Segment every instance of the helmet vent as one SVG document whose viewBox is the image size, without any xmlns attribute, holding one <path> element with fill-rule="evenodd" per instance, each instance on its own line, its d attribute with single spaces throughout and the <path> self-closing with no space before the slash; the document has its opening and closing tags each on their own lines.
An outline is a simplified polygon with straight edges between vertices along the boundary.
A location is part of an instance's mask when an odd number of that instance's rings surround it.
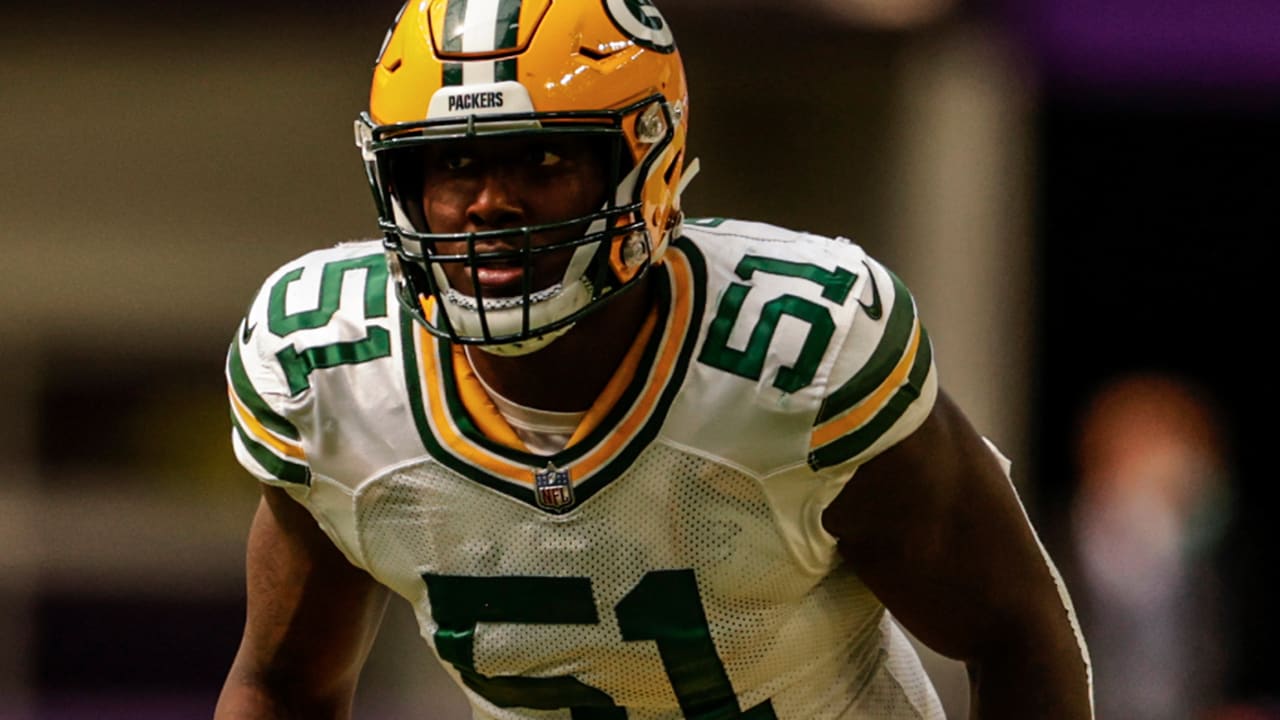
<svg viewBox="0 0 1280 720">
<path fill-rule="evenodd" d="M 682 165 L 684 152 L 682 150 L 667 168 L 664 175 L 665 182 L 669 184 L 672 180 L 675 170 Z"/>
<path fill-rule="evenodd" d="M 393 73 L 401 67 L 402 63 L 402 58 L 397 57 L 387 64 L 384 68 L 389 72 Z"/>
<path fill-rule="evenodd" d="M 601 61 L 615 55 L 622 49 L 614 46 L 617 44 L 602 44 L 596 47 L 580 46 L 578 54 L 594 61 Z"/>
</svg>

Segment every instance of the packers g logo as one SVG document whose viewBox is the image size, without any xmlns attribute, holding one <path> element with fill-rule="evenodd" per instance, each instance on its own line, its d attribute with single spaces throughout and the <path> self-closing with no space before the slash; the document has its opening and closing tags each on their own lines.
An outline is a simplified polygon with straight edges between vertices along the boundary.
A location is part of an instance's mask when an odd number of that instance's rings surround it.
<svg viewBox="0 0 1280 720">
<path fill-rule="evenodd" d="M 608 15 L 618 29 L 639 45 L 663 53 L 671 53 L 676 49 L 674 37 L 669 26 L 659 11 L 650 0 L 603 0 Z"/>
</svg>

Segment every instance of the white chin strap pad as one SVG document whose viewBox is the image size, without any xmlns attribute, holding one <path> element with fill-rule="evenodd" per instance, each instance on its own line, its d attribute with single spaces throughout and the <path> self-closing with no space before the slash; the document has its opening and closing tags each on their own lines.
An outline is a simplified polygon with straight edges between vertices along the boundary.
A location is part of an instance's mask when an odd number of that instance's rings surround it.
<svg viewBox="0 0 1280 720">
<path fill-rule="evenodd" d="M 504 344 L 486 345 L 476 345 L 479 349 L 490 354 L 505 357 L 516 357 L 530 354 L 547 346 L 570 330 L 574 326 L 571 324 L 539 336 Z"/>
<path fill-rule="evenodd" d="M 533 331 L 564 319 L 586 307 L 593 300 L 594 288 L 585 276 L 591 261 L 600 245 L 598 241 L 578 246 L 574 251 L 560 282 L 545 290 L 533 293 L 529 303 L 529 327 Z M 456 334 L 463 337 L 479 338 L 485 336 L 479 305 L 473 297 L 462 294 L 452 288 L 440 264 L 431 264 L 431 270 L 441 293 L 442 305 Z M 523 298 L 486 298 L 483 302 L 483 314 L 491 336 L 517 335 L 524 332 Z M 497 345 L 479 345 L 481 349 L 499 355 L 523 355 L 541 349 L 568 331 L 572 325 L 539 335 L 517 342 Z M 602 219 L 592 223 L 586 234 L 603 232 L 607 222 Z"/>
<path fill-rule="evenodd" d="M 573 283 L 561 286 L 547 298 L 529 304 L 529 327 L 535 331 L 560 320 L 586 307 L 592 298 L 591 284 L 580 276 Z M 491 336 L 517 335 L 524 330 L 524 307 L 522 303 L 503 302 L 499 300 L 486 300 L 483 314 Z M 452 293 L 444 293 L 442 305 L 456 334 L 463 337 L 477 338 L 485 336 L 480 311 L 470 297 L 463 295 L 464 301 L 451 300 Z M 545 346 L 568 330 L 569 326 L 546 334 L 509 345 L 523 348 L 522 352 L 511 353 L 503 351 L 508 345 L 480 345 L 481 349 L 500 354 L 525 354 Z"/>
</svg>

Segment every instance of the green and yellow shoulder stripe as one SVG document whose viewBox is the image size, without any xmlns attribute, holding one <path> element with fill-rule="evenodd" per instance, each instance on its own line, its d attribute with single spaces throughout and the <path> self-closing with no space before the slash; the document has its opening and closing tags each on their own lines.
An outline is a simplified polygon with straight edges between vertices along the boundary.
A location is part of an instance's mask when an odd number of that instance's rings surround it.
<svg viewBox="0 0 1280 720">
<path fill-rule="evenodd" d="M 303 487 L 311 482 L 311 470 L 297 418 L 307 405 L 317 372 L 366 362 L 392 355 L 392 335 L 386 327 L 389 312 L 387 266 L 378 242 L 361 242 L 315 251 L 281 267 L 266 280 L 234 338 L 227 355 L 226 373 L 235 456 L 247 470 L 266 483 Z"/>
<path fill-rule="evenodd" d="M 234 452 L 239 462 L 254 475 L 263 481 L 274 484 L 305 485 L 310 483 L 310 474 L 299 431 L 291 422 L 273 408 L 256 388 L 243 359 L 246 352 L 254 353 L 255 347 L 245 348 L 242 338 L 246 330 L 251 327 L 246 318 L 232 343 L 227 357 L 226 370 Z"/>
<path fill-rule="evenodd" d="M 854 291 L 861 308 L 854 321 L 832 375 L 828 391 L 815 418 L 809 442 L 808 464 L 815 470 L 837 466 L 859 464 L 912 433 L 928 415 L 936 397 L 937 381 L 931 342 L 909 290 L 897 276 L 875 260 L 865 256 L 862 263 L 867 272 Z"/>
</svg>

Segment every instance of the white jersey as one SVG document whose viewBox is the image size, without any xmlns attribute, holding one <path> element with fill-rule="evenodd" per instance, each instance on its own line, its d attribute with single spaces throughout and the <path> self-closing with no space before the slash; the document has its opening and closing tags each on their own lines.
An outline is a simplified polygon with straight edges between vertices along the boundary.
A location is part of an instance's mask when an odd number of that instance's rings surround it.
<svg viewBox="0 0 1280 720">
<path fill-rule="evenodd" d="M 937 389 L 930 346 L 909 293 L 895 276 L 851 243 L 741 221 L 691 220 L 657 269 L 660 303 L 618 373 L 566 449 L 549 457 L 530 454 L 494 409 L 456 346 L 428 334 L 397 301 L 379 242 L 353 243 L 311 253 L 271 275 L 231 347 L 228 366 L 235 452 L 244 466 L 263 481 L 289 490 L 351 562 L 412 603 L 423 635 L 470 698 L 476 718 L 565 720 L 943 718 L 940 704 L 908 642 L 864 584 L 842 564 L 820 515 L 858 466 L 915 430 L 932 408 Z"/>
</svg>

